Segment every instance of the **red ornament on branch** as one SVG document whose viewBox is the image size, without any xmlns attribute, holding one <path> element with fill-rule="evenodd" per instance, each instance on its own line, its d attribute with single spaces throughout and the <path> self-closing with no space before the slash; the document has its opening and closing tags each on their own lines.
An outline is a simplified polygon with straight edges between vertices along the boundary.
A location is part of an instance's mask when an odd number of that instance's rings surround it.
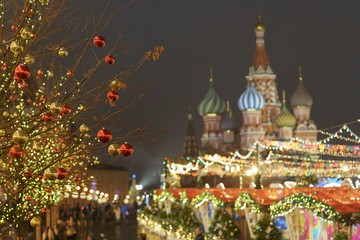
<svg viewBox="0 0 360 240">
<path fill-rule="evenodd" d="M 20 64 L 16 67 L 15 72 L 15 77 L 16 75 L 19 79 L 23 79 L 23 80 L 27 79 L 30 75 L 30 71 L 29 67 L 25 64 Z"/>
<path fill-rule="evenodd" d="M 95 46 L 99 48 L 100 48 L 104 46 L 105 46 L 105 39 L 104 37 L 99 35 L 100 36 L 96 36 L 93 41 Z"/>
<path fill-rule="evenodd" d="M 115 61 L 114 57 L 110 55 L 106 57 L 105 62 L 110 65 L 114 63 Z"/>
<path fill-rule="evenodd" d="M 25 80 L 20 78 L 16 75 L 15 74 L 14 78 L 13 78 L 16 83 L 21 83 Z"/>
<path fill-rule="evenodd" d="M 45 122 L 52 121 L 53 119 L 53 115 L 50 113 L 45 113 L 42 118 Z"/>
<path fill-rule="evenodd" d="M 107 143 L 108 142 L 112 139 L 112 135 L 110 130 L 107 129 L 103 129 L 99 131 L 97 135 L 98 140 L 103 143 Z"/>
<path fill-rule="evenodd" d="M 126 157 L 130 156 L 133 152 L 133 148 L 132 145 L 131 145 L 127 143 L 126 143 L 122 145 L 121 144 L 120 150 L 121 154 Z"/>
<path fill-rule="evenodd" d="M 30 201 L 32 199 L 29 197 L 25 197 L 25 201 Z"/>
<path fill-rule="evenodd" d="M 30 169 L 28 169 L 24 171 L 24 176 L 26 179 L 30 179 L 33 175 L 32 173 L 34 172 Z"/>
<path fill-rule="evenodd" d="M 69 114 L 71 111 L 70 107 L 67 105 L 63 105 L 62 108 L 62 110 L 60 114 Z"/>
<path fill-rule="evenodd" d="M 65 178 L 67 174 L 67 171 L 63 168 L 58 168 L 57 170 L 58 174 L 57 179 L 61 180 Z"/>
<path fill-rule="evenodd" d="M 76 181 L 77 183 L 80 179 L 80 177 L 76 176 L 74 178 L 75 183 Z"/>
<path fill-rule="evenodd" d="M 12 147 L 11 148 L 9 152 L 10 157 L 17 159 L 21 157 L 22 153 L 22 151 L 19 145 L 16 145 Z"/>
<path fill-rule="evenodd" d="M 117 91 L 111 90 L 113 91 L 109 91 L 107 95 L 107 97 L 109 100 L 110 101 L 117 101 L 119 97 L 119 95 Z"/>
</svg>

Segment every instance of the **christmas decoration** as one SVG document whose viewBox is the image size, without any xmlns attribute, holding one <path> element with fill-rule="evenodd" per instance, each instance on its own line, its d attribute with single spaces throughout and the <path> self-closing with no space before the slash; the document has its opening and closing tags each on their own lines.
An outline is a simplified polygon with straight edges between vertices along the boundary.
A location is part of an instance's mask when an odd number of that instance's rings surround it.
<svg viewBox="0 0 360 240">
<path fill-rule="evenodd" d="M 19 145 L 14 145 L 16 146 L 11 147 L 9 153 L 9 154 L 12 158 L 17 159 L 21 157 L 23 153 Z"/>
<path fill-rule="evenodd" d="M 107 143 L 107 142 L 111 141 L 112 137 L 111 131 L 107 129 L 103 129 L 99 131 L 97 135 L 98 140 L 103 143 Z"/>
<path fill-rule="evenodd" d="M 33 175 L 33 170 L 31 169 L 28 169 L 24 170 L 24 177 L 28 179 L 32 177 Z"/>
<path fill-rule="evenodd" d="M 29 55 L 26 55 L 24 59 L 26 64 L 31 65 L 35 62 L 35 59 L 32 55 L 28 54 Z"/>
<path fill-rule="evenodd" d="M 54 167 L 50 167 L 52 168 L 49 168 L 44 171 L 44 175 L 47 180 L 55 180 L 57 178 L 58 172 Z"/>
<path fill-rule="evenodd" d="M 249 207 L 251 208 L 254 213 L 255 211 L 255 213 L 260 211 L 260 209 L 257 203 L 256 202 L 249 193 L 250 192 L 245 192 L 241 193 L 235 202 L 235 206 L 234 209 L 238 211 L 240 210 L 244 210 L 245 207 Z"/>
<path fill-rule="evenodd" d="M 40 227 L 41 222 L 41 218 L 37 216 L 33 217 L 30 221 L 30 225 L 34 228 L 38 227 L 39 225 Z"/>
<path fill-rule="evenodd" d="M 120 151 L 123 156 L 127 157 L 131 155 L 132 155 L 133 151 L 133 147 L 130 144 L 126 143 L 122 145 L 121 144 Z"/>
<path fill-rule="evenodd" d="M 89 127 L 87 125 L 83 124 L 82 124 L 79 129 L 82 134 L 84 134 L 88 132 L 89 131 Z"/>
<path fill-rule="evenodd" d="M 119 155 L 121 151 L 120 150 L 120 146 L 117 144 L 112 144 L 108 147 L 108 151 L 111 156 L 115 156 Z"/>
<path fill-rule="evenodd" d="M 52 121 L 53 119 L 53 115 L 50 113 L 45 113 L 42 118 L 45 122 Z"/>
<path fill-rule="evenodd" d="M 210 235 L 212 235 L 220 239 L 237 239 L 239 238 L 240 230 L 237 224 L 232 218 L 231 216 L 225 209 L 221 208 L 221 209 L 216 210 L 215 216 L 211 226 L 209 230 Z"/>
<path fill-rule="evenodd" d="M 62 108 L 61 114 L 69 114 L 71 111 L 70 107 L 67 105 L 63 105 Z"/>
<path fill-rule="evenodd" d="M 119 97 L 119 96 L 118 92 L 117 92 L 113 90 L 111 91 L 109 91 L 107 95 L 107 97 L 109 100 L 110 101 L 117 101 Z"/>
<path fill-rule="evenodd" d="M 23 48 L 19 43 L 18 41 L 13 41 L 12 43 L 11 41 L 10 47 L 10 51 L 15 55 L 19 54 L 23 49 Z"/>
<path fill-rule="evenodd" d="M 62 106 L 57 102 L 55 102 L 51 104 L 50 107 L 50 111 L 54 114 L 59 114 L 62 110 Z"/>
<path fill-rule="evenodd" d="M 282 199 L 278 202 L 274 203 L 270 206 L 270 213 L 272 217 L 281 216 L 290 212 L 296 208 L 294 207 L 300 207 L 315 213 L 317 217 L 327 220 L 332 220 L 338 215 L 334 209 L 328 205 L 316 200 L 314 197 L 310 197 L 300 193 L 295 195 L 290 195 Z"/>
<path fill-rule="evenodd" d="M 99 48 L 100 48 L 104 46 L 105 46 L 105 39 L 104 37 L 99 35 L 100 36 L 96 36 L 93 41 L 95 46 Z"/>
<path fill-rule="evenodd" d="M 64 57 L 68 56 L 68 51 L 63 47 L 59 49 L 58 53 L 60 57 Z"/>
<path fill-rule="evenodd" d="M 23 39 L 30 39 L 32 37 L 32 33 L 29 29 L 25 27 L 26 28 L 24 28 L 20 30 L 20 34 Z"/>
<path fill-rule="evenodd" d="M 110 55 L 105 58 L 105 62 L 110 65 L 111 63 L 112 65 L 115 61 L 114 57 Z"/>
<path fill-rule="evenodd" d="M 30 76 L 30 70 L 28 66 L 24 64 L 20 64 L 16 67 L 15 71 L 15 75 L 17 78 L 25 80 L 26 79 Z"/>
<path fill-rule="evenodd" d="M 20 145 L 24 144 L 28 141 L 29 137 L 26 132 L 22 131 L 24 130 L 18 129 L 20 130 L 15 131 L 13 134 L 12 138 L 15 143 Z"/>
<path fill-rule="evenodd" d="M 267 218 L 263 218 L 259 220 L 254 228 L 254 230 L 255 240 L 282 240 L 283 238 L 282 232 L 276 227 L 274 221 L 269 217 Z"/>
<path fill-rule="evenodd" d="M 57 179 L 61 180 L 66 178 L 67 172 L 64 168 L 58 168 L 57 171 L 58 175 L 57 173 Z"/>
</svg>

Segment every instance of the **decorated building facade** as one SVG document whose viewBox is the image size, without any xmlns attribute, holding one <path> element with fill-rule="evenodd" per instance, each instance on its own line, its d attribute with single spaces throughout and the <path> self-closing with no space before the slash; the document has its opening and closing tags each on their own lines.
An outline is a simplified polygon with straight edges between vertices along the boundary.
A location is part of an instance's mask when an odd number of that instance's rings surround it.
<svg viewBox="0 0 360 240">
<path fill-rule="evenodd" d="M 242 125 L 237 129 L 228 104 L 219 96 L 215 89 L 212 69 L 210 69 L 210 85 L 207 93 L 198 106 L 198 112 L 202 116 L 204 124 L 204 128 L 201 138 L 201 148 L 208 149 L 204 152 L 219 151 L 237 147 L 250 148 L 259 140 L 289 140 L 293 138 L 297 138 L 306 141 L 315 142 L 317 138 L 317 127 L 311 118 L 310 113 L 313 101 L 311 96 L 304 86 L 300 67 L 299 71 L 299 82 L 296 90 L 291 96 L 290 101 L 292 111 L 288 109 L 285 92 L 281 103 L 277 88 L 276 75 L 271 67 L 265 48 L 265 27 L 259 14 L 257 23 L 254 29 L 256 37 L 256 44 L 254 57 L 247 76 L 245 76 L 247 85 L 246 89 L 240 96 L 237 103 L 238 107 L 242 114 Z"/>
</svg>

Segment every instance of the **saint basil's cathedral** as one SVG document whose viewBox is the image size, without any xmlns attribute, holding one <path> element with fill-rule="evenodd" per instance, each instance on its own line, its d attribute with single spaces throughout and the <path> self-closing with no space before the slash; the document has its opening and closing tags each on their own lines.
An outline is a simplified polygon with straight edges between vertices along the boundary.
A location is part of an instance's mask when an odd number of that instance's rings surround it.
<svg viewBox="0 0 360 240">
<path fill-rule="evenodd" d="M 204 130 L 201 136 L 201 145 L 199 149 L 192 122 L 191 112 L 189 112 L 188 119 L 188 123 L 183 152 L 184 157 L 190 156 L 195 157 L 199 155 L 199 150 L 203 153 L 215 153 L 224 152 L 241 148 L 249 148 L 253 147 L 255 142 L 262 139 L 273 140 L 288 140 L 295 138 L 315 142 L 317 137 L 317 127 L 311 119 L 310 114 L 313 99 L 304 86 L 300 68 L 299 75 L 299 82 L 296 91 L 291 95 L 290 102 L 293 113 L 288 109 L 284 90 L 283 92 L 281 102 L 276 84 L 276 76 L 271 67 L 266 53 L 264 37 L 265 31 L 265 27 L 261 20 L 260 14 L 254 30 L 256 37 L 256 44 L 255 53 L 249 73 L 246 77 L 247 83 L 247 88 L 240 96 L 238 100 L 237 105 L 242 114 L 242 124 L 238 130 L 228 102 L 227 103 L 217 94 L 211 68 L 210 71 L 210 85 L 208 91 L 205 96 L 198 105 L 198 113 L 202 116 L 204 125 Z M 239 132 L 240 140 L 236 136 Z"/>
</svg>

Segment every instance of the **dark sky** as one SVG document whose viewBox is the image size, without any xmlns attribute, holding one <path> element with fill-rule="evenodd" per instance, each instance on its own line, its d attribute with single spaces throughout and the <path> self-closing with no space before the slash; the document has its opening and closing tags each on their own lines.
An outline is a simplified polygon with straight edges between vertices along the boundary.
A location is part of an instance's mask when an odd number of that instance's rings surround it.
<svg viewBox="0 0 360 240">
<path fill-rule="evenodd" d="M 260 7 L 263 22 L 266 27 L 265 38 L 265 45 L 271 66 L 277 78 L 278 91 L 286 90 L 288 99 L 297 87 L 298 81 L 298 66 L 302 65 L 303 71 L 304 85 L 313 97 L 314 102 L 311 115 L 319 129 L 354 120 L 358 118 L 360 78 L 360 2 L 331 0 L 327 1 L 251 1 L 229 0 L 225 1 L 213 0 L 139 0 L 114 19 L 111 28 L 127 27 L 124 43 L 142 43 L 139 49 L 131 54 L 136 57 L 158 44 L 164 45 L 165 50 L 157 63 L 148 64 L 132 77 L 139 83 L 146 85 L 158 80 L 164 81 L 153 92 L 158 98 L 148 98 L 137 104 L 137 109 L 128 113 L 127 118 L 135 125 L 144 123 L 146 119 L 152 121 L 152 128 L 165 128 L 169 130 L 164 133 L 164 138 L 152 144 L 135 146 L 134 156 L 126 159 L 121 158 L 115 163 L 125 167 L 138 176 L 138 182 L 146 186 L 158 182 L 164 157 L 176 157 L 181 155 L 187 121 L 187 105 L 193 106 L 194 123 L 199 137 L 203 128 L 201 116 L 197 113 L 197 105 L 207 92 L 210 66 L 214 68 L 215 88 L 222 99 L 229 99 L 235 118 L 240 125 L 241 115 L 236 103 L 246 86 L 245 76 L 251 63 L 255 49 L 255 35 L 253 29 L 257 21 L 257 12 Z M 123 1 L 115 4 L 120 6 Z"/>
</svg>

